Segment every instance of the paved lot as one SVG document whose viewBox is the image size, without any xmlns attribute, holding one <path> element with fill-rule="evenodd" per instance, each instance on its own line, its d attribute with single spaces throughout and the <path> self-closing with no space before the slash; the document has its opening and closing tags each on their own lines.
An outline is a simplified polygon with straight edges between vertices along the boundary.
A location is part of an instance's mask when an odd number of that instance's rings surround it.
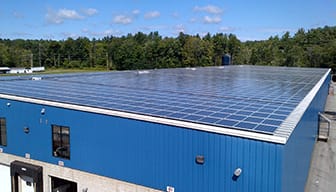
<svg viewBox="0 0 336 192">
<path fill-rule="evenodd" d="M 336 191 L 336 115 L 325 115 L 332 120 L 330 132 L 330 136 L 327 142 L 318 141 L 315 146 L 311 166 L 309 176 L 307 182 L 305 192 L 332 192 Z M 326 106 L 325 111 L 336 112 L 336 84 L 331 85 L 334 86 L 334 94 L 329 94 Z"/>
</svg>

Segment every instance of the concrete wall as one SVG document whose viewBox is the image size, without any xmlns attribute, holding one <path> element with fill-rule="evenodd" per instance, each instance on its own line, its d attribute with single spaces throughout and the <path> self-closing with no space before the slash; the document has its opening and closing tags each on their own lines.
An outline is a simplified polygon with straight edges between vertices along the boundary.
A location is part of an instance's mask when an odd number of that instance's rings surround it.
<svg viewBox="0 0 336 192">
<path fill-rule="evenodd" d="M 41 166 L 43 167 L 43 171 L 44 191 L 47 192 L 51 191 L 51 176 L 60 178 L 71 181 L 76 182 L 78 187 L 78 192 L 86 191 L 86 188 L 88 192 L 93 192 L 97 191 L 102 192 L 158 192 L 158 191 L 138 185 L 133 184 L 117 180 L 88 173 L 56 165 L 34 160 L 16 156 L 3 153 L 0 153 L 0 162 L 4 163 L 0 166 L 8 167 L 8 174 L 6 178 L 9 180 L 4 181 L 1 177 L 0 184 L 0 188 L 2 192 L 11 192 L 10 188 L 6 190 L 6 188 L 2 188 L 4 183 L 5 182 L 8 188 L 8 181 L 10 182 L 10 178 L 9 169 L 10 163 L 16 160 L 35 165 Z M 4 175 L 1 171 L 1 176 Z"/>
</svg>

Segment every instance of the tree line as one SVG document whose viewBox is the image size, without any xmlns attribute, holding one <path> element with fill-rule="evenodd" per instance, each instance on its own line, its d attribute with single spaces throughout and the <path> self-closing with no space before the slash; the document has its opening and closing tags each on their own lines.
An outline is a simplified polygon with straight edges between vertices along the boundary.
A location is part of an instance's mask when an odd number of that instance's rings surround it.
<svg viewBox="0 0 336 192">
<path fill-rule="evenodd" d="M 311 29 L 307 31 L 299 29 L 292 37 L 288 31 L 281 36 L 273 36 L 266 40 L 258 41 L 250 41 L 242 42 L 233 34 L 228 34 L 218 33 L 213 35 L 209 34 L 202 37 L 198 35 L 190 35 L 181 33 L 176 37 L 161 37 L 158 32 L 153 32 L 146 34 L 140 32 L 119 37 L 111 36 L 105 37 L 101 39 L 89 39 L 85 37 L 80 37 L 76 39 L 70 38 L 61 41 L 47 40 L 0 39 L 0 67 L 29 67 L 33 64 L 35 66 L 44 66 L 48 68 L 106 68 L 113 70 L 147 69 L 162 68 L 208 66 L 221 65 L 223 55 L 227 54 L 231 55 L 233 64 L 267 65 L 278 66 L 315 67 L 329 67 L 336 71 L 336 27 L 326 26 L 322 28 Z"/>
</svg>

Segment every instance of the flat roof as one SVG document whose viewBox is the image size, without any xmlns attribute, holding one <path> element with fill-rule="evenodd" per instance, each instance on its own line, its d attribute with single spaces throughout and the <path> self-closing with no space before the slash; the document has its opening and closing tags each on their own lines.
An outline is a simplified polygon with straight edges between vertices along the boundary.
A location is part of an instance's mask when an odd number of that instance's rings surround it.
<svg viewBox="0 0 336 192">
<path fill-rule="evenodd" d="M 0 98 L 5 98 L 79 110 L 112 115 L 194 129 L 281 143 L 286 143 L 287 139 L 325 79 L 329 73 L 331 69 L 303 68 L 273 67 L 239 65 L 221 67 L 185 68 L 151 70 L 141 71 L 125 71 L 47 75 L 36 77 L 29 76 L 15 77 L 0 77 Z"/>
</svg>

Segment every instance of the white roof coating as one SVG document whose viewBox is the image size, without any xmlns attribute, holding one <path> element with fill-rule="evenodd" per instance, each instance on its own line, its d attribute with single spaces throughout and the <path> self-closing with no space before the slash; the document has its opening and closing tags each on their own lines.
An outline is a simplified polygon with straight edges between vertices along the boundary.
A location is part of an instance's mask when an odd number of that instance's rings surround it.
<svg viewBox="0 0 336 192">
<path fill-rule="evenodd" d="M 215 67 L 166 69 L 142 71 L 132 71 L 46 75 L 35 77 L 30 76 L 16 77 L 0 77 L 0 98 L 11 99 L 54 106 L 117 116 L 171 125 L 188 128 L 244 137 L 280 143 L 285 143 L 329 73 L 330 69 L 275 67 L 268 67 L 241 65 L 235 66 Z"/>
</svg>

